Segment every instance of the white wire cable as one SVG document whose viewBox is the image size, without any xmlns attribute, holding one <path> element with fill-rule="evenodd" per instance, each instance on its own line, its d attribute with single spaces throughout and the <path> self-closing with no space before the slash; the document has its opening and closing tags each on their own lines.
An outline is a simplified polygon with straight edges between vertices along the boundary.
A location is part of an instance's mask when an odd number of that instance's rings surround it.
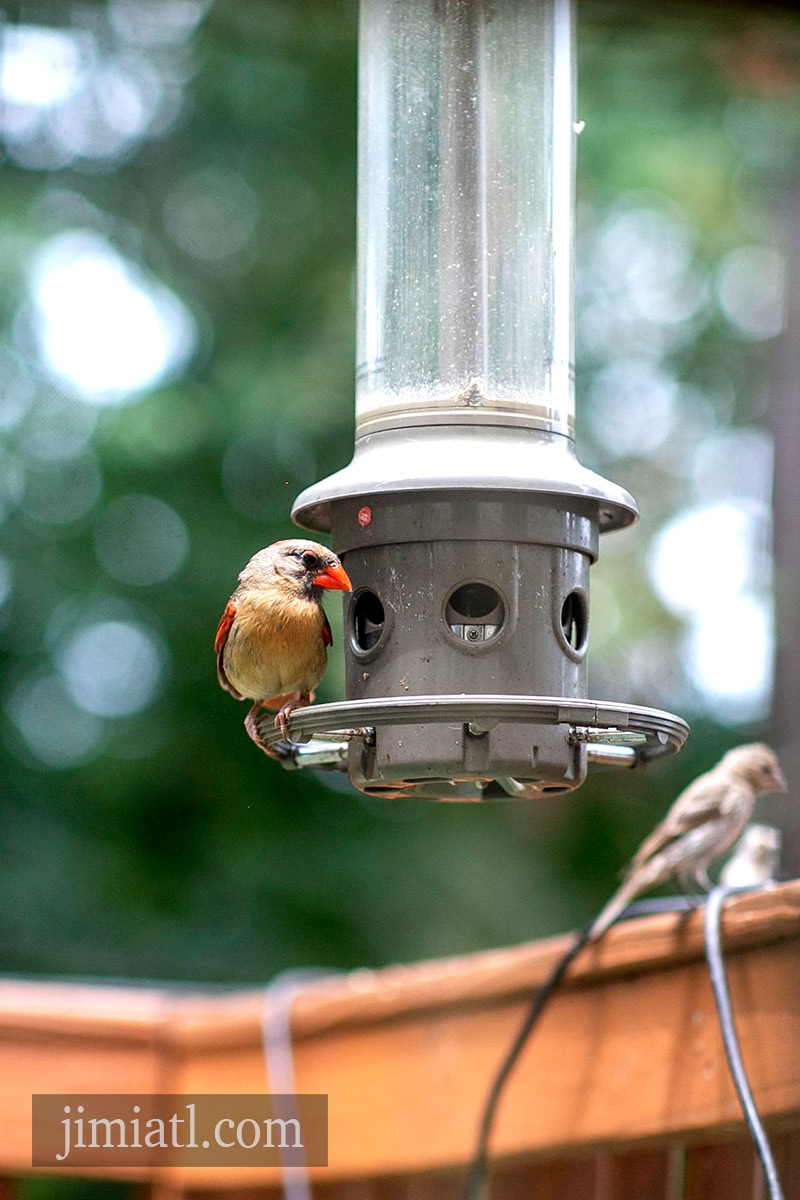
<svg viewBox="0 0 800 1200">
<path fill-rule="evenodd" d="M 709 894 L 704 911 L 704 928 L 706 955 L 726 1055 L 731 1074 L 755 1148 L 763 1169 L 770 1200 L 785 1200 L 772 1152 L 753 1097 L 744 1067 L 735 1027 L 726 976 L 721 943 L 721 914 L 725 900 L 738 889 L 717 886 Z"/>
<path fill-rule="evenodd" d="M 329 970 L 306 969 L 285 971 L 276 976 L 265 988 L 261 1027 L 267 1083 L 270 1093 L 288 1097 L 281 1115 L 286 1119 L 299 1119 L 295 1101 L 296 1085 L 291 1029 L 291 1008 L 296 997 L 308 991 L 312 985 L 338 974 Z M 284 1200 L 314 1200 L 307 1164 L 297 1164 L 297 1149 L 292 1147 L 292 1165 L 287 1164 L 282 1154 L 282 1187 Z"/>
</svg>

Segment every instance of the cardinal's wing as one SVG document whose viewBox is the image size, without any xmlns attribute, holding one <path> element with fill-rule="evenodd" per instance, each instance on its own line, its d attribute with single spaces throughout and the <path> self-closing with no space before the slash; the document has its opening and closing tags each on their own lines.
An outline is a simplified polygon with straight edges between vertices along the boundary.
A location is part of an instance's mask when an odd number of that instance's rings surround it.
<svg viewBox="0 0 800 1200">
<path fill-rule="evenodd" d="M 227 604 L 219 623 L 215 638 L 214 647 L 216 658 L 217 677 L 221 687 L 230 693 L 235 699 L 240 700 L 244 698 L 232 685 L 226 676 L 223 665 L 224 653 L 229 633 L 237 612 L 237 601 L 232 597 Z"/>
</svg>

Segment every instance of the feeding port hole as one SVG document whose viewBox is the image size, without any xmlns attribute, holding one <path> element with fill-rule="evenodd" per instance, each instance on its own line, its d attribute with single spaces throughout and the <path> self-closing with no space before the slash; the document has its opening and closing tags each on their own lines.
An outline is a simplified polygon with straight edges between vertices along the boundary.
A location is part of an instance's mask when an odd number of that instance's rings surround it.
<svg viewBox="0 0 800 1200">
<path fill-rule="evenodd" d="M 588 624 L 586 604 L 583 594 L 577 591 L 572 591 L 564 600 L 561 611 L 561 626 L 564 637 L 571 649 L 577 653 L 583 650 L 586 644 L 588 633 Z"/>
<path fill-rule="evenodd" d="M 380 640 L 384 630 L 385 622 L 385 612 L 383 604 L 375 592 L 368 590 L 363 590 L 355 597 L 352 613 L 352 630 L 355 647 L 362 652 L 373 650 Z"/>
<path fill-rule="evenodd" d="M 505 608 L 499 593 L 489 585 L 479 582 L 470 582 L 461 585 L 452 592 L 446 604 L 446 620 L 449 628 L 453 634 L 471 644 L 477 644 L 492 640 L 499 634 L 505 619 Z"/>
</svg>

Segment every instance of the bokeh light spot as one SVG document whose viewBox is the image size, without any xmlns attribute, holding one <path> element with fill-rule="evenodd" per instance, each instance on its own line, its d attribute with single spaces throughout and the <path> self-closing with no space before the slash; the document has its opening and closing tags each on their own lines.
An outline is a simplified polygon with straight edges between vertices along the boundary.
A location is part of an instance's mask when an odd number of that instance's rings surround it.
<svg viewBox="0 0 800 1200">
<path fill-rule="evenodd" d="M 729 597 L 715 610 L 708 609 L 696 615 L 691 625 L 683 650 L 684 663 L 689 676 L 706 698 L 708 711 L 720 722 L 734 724 L 766 717 L 772 680 L 773 630 L 771 605 L 766 598 L 749 595 Z"/>
<path fill-rule="evenodd" d="M 652 583 L 666 609 L 686 620 L 687 628 L 680 655 L 686 672 L 713 718 L 732 724 L 765 716 L 771 682 L 773 647 L 769 559 L 769 511 L 766 505 L 746 501 L 711 504 L 678 514 L 657 536 L 652 545 L 648 563 Z"/>
<path fill-rule="evenodd" d="M 0 608 L 4 605 L 11 595 L 13 583 L 13 568 L 11 563 L 7 557 L 0 555 Z"/>
<path fill-rule="evenodd" d="M 0 446 L 0 521 L 4 520 L 7 516 L 19 506 L 24 495 L 26 482 L 24 469 L 15 453 Z"/>
<path fill-rule="evenodd" d="M 37 319 L 37 331 L 44 363 L 58 378 L 72 386 L 79 398 L 98 405 L 121 403 L 179 371 L 186 365 L 196 346 L 197 329 L 191 314 L 176 295 L 137 265 L 121 256 L 106 240 L 89 231 L 69 231 L 50 240 L 36 258 L 31 276 Z"/>
<path fill-rule="evenodd" d="M 103 724 L 99 718 L 77 706 L 68 694 L 61 679 L 55 674 L 43 674 L 25 679 L 14 688 L 6 702 L 7 713 L 21 734 L 30 752 L 46 766 L 52 768 L 67 768 L 79 765 L 92 757 L 102 734 Z"/>
<path fill-rule="evenodd" d="M 681 512 L 662 529 L 652 543 L 648 561 L 649 575 L 656 592 L 667 609 L 676 616 L 701 611 L 718 611 L 727 600 L 745 587 L 751 574 L 752 551 L 756 535 L 756 513 L 730 503 L 719 503 Z"/>
<path fill-rule="evenodd" d="M 675 379 L 653 367 L 649 362 L 620 360 L 611 363 L 596 375 L 592 385 L 589 412 L 592 433 L 595 441 L 615 457 L 633 454 L 645 456 L 660 446 L 672 431 L 676 413 L 678 389 Z"/>
<path fill-rule="evenodd" d="M 748 428 L 735 428 L 720 431 L 704 438 L 697 446 L 691 461 L 691 476 L 695 495 L 705 500 L 745 498 L 758 502 L 766 508 L 771 503 L 774 447 L 772 438 L 764 431 Z"/>
<path fill-rule="evenodd" d="M 35 397 L 36 387 L 32 378 L 13 353 L 0 342 L 0 430 L 9 431 L 16 427 L 30 409 Z"/>
<path fill-rule="evenodd" d="M 721 262 L 717 276 L 717 292 L 721 310 L 741 335 L 752 340 L 767 340 L 780 335 L 784 324 L 785 265 L 783 257 L 774 249 L 764 246 L 744 246 L 730 251 Z"/>
<path fill-rule="evenodd" d="M 657 360 L 667 350 L 691 340 L 699 323 L 703 322 L 709 288 L 694 263 L 696 237 L 675 205 L 665 205 L 668 211 L 625 204 L 610 209 L 591 233 L 581 259 L 577 280 L 580 303 L 578 331 L 582 352 L 604 358 L 635 358 Z"/>
<path fill-rule="evenodd" d="M 152 496 L 134 494 L 119 497 L 106 506 L 99 518 L 95 536 L 95 548 L 102 566 L 114 578 L 133 585 L 148 585 L 162 582 L 179 570 L 185 560 L 188 551 L 189 539 L 185 524 L 175 510 L 162 501 Z"/>
<path fill-rule="evenodd" d="M 29 107 L 47 107 L 69 96 L 79 86 L 83 52 L 92 39 L 85 34 L 41 26 L 8 24 L 2 31 L 2 61 L 0 65 L 0 86 L 4 98 L 8 103 Z"/>
<path fill-rule="evenodd" d="M 101 494 L 102 484 L 101 472 L 93 455 L 87 454 L 81 458 L 62 463 L 41 464 L 36 466 L 30 466 L 26 474 L 25 490 L 21 507 L 24 514 L 38 522 L 56 526 L 66 525 L 81 518 L 91 511 Z"/>
<path fill-rule="evenodd" d="M 212 0 L 109 0 L 109 16 L 113 27 L 118 35 L 133 43 L 160 45 L 178 44 L 185 41 L 192 35 L 209 8 Z"/>
<path fill-rule="evenodd" d="M 21 447 L 27 455 L 34 459 L 57 462 L 71 459 L 83 453 L 88 445 L 97 423 L 97 410 L 50 389 L 41 396 L 24 425 L 20 440 Z"/>
<path fill-rule="evenodd" d="M 74 632 L 57 654 L 57 664 L 68 692 L 74 702 L 87 712 L 101 717 L 119 717 L 139 712 L 149 706 L 158 694 L 164 674 L 164 656 L 152 633 L 141 624 L 112 620 L 90 624 Z"/>
<path fill-rule="evenodd" d="M 256 230 L 259 214 L 258 199 L 255 192 L 245 179 L 233 172 L 205 168 L 185 176 L 170 192 L 165 203 L 165 223 L 174 241 L 186 252 L 197 258 L 211 262 L 220 262 L 238 254 L 248 245 Z"/>
</svg>

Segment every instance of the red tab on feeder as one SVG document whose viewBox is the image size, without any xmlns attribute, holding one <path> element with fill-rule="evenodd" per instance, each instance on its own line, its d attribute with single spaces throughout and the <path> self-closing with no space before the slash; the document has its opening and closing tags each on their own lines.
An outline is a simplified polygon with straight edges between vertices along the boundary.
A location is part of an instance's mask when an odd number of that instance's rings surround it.
<svg viewBox="0 0 800 1200">
<path fill-rule="evenodd" d="M 372 512 L 371 508 L 367 506 L 363 506 L 359 511 L 357 517 L 358 523 L 362 528 L 367 526 L 371 523 L 372 517 Z"/>
</svg>

